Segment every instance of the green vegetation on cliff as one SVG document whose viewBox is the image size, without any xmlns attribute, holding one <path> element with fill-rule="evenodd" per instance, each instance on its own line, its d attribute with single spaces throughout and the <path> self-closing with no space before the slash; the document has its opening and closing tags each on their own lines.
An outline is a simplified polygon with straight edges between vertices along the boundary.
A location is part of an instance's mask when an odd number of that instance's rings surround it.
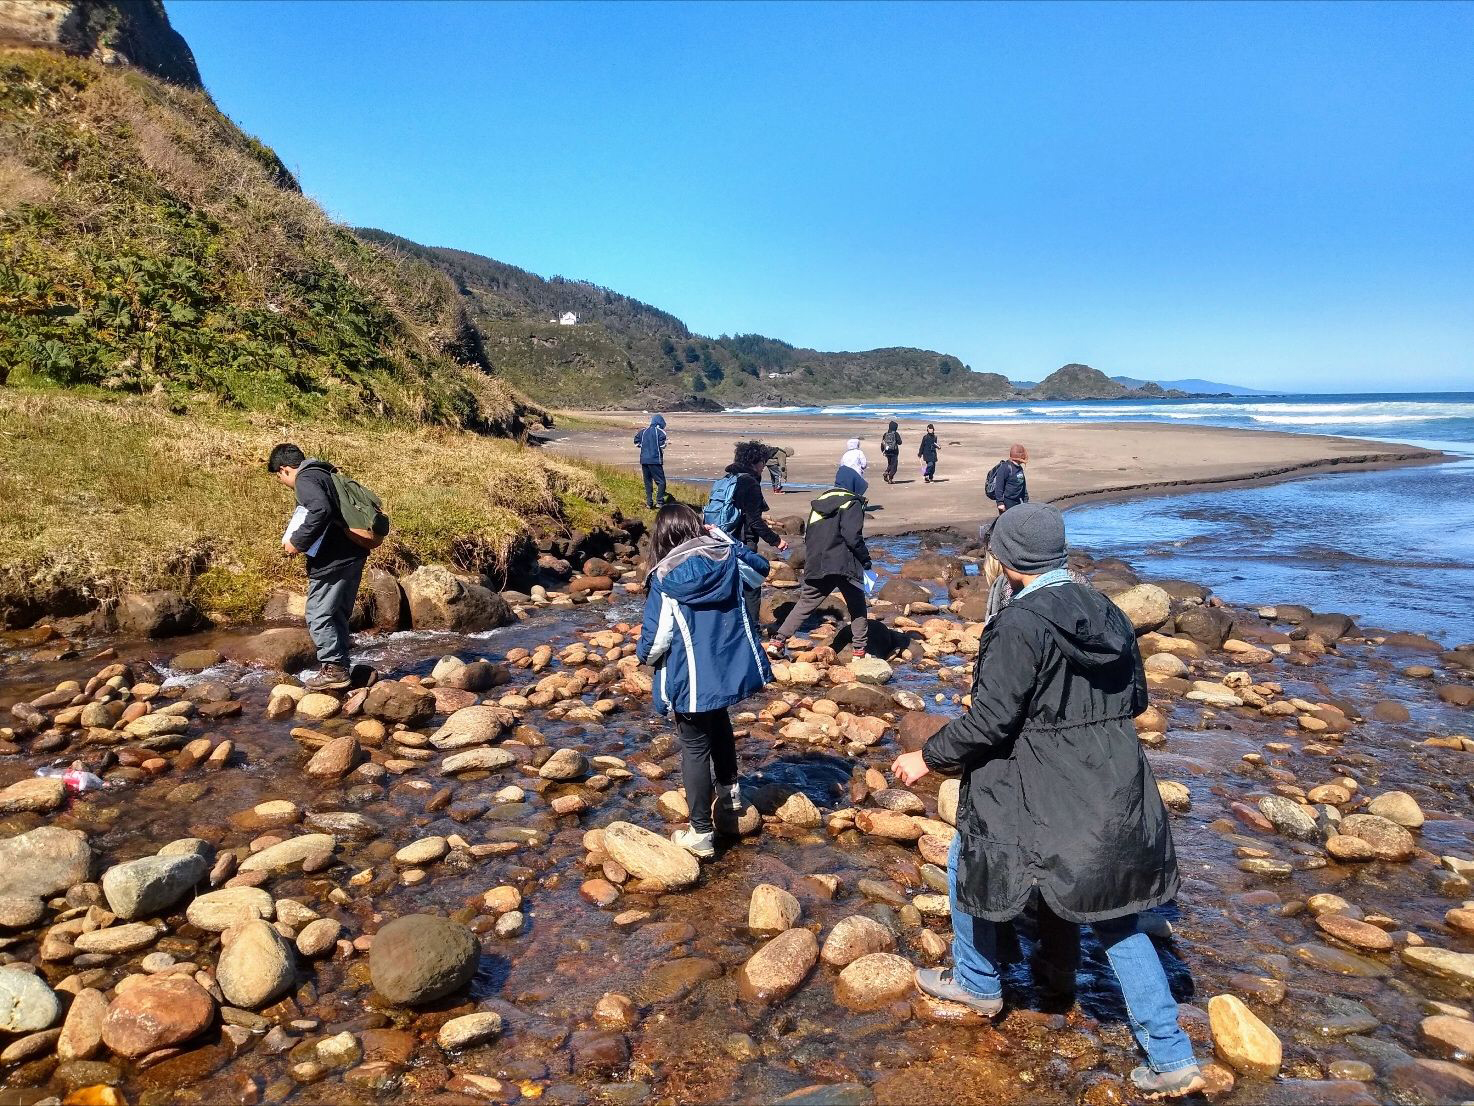
<svg viewBox="0 0 1474 1106">
<path fill-rule="evenodd" d="M 377 248 L 331 222 L 300 190 L 274 154 L 222 116 L 204 92 L 166 83 L 139 72 L 37 50 L 0 50 L 0 383 L 164 395 L 177 409 L 213 407 L 300 417 L 428 423 L 499 433 L 519 433 L 533 409 L 489 372 L 477 336 L 450 281 L 424 264 Z"/>
<path fill-rule="evenodd" d="M 1030 391 L 1030 396 L 1035 399 L 1050 400 L 1113 399 L 1152 394 L 1144 391 L 1134 392 L 1101 372 L 1087 365 L 1073 363 L 1064 366 L 1052 373 Z M 1162 394 L 1159 388 L 1155 394 Z"/>
<path fill-rule="evenodd" d="M 257 619 L 272 587 L 301 583 L 301 560 L 282 556 L 278 542 L 294 501 L 288 491 L 266 473 L 263 459 L 283 434 L 279 420 L 267 414 L 174 414 L 147 400 L 97 400 L 58 392 L 0 389 L 0 500 L 5 506 L 0 535 L 0 625 L 26 625 L 40 615 L 82 612 L 98 600 L 130 591 L 170 588 L 190 594 L 208 611 L 232 621 Z M 637 478 L 605 467 L 564 460 L 509 440 L 458 431 L 393 424 L 314 421 L 294 424 L 289 435 L 310 453 L 338 464 L 381 494 L 393 519 L 391 537 L 368 562 L 397 572 L 432 562 L 499 580 L 535 534 L 566 534 L 642 513 L 643 491 Z"/>
<path fill-rule="evenodd" d="M 592 283 L 556 277 L 548 280 L 505 263 L 462 251 L 424 246 L 378 230 L 359 230 L 363 239 L 439 268 L 458 289 L 481 336 L 488 360 L 498 374 L 539 401 L 554 406 L 582 408 L 633 407 L 661 409 L 712 402 L 728 407 L 825 402 L 850 399 L 902 398 L 1007 399 L 1014 391 L 1002 375 L 972 372 L 957 358 L 924 349 L 889 348 L 860 352 L 819 352 L 758 335 L 707 337 L 692 334 L 678 317 Z M 578 316 L 576 325 L 559 325 L 564 312 Z"/>
</svg>

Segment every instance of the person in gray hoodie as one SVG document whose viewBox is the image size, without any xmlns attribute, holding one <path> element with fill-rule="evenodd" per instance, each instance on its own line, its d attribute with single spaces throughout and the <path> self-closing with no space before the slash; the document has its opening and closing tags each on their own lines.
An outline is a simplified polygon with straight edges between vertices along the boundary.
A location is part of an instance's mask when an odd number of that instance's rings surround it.
<svg viewBox="0 0 1474 1106">
<path fill-rule="evenodd" d="M 654 509 L 666 503 L 666 480 L 663 467 L 663 454 L 668 442 L 668 435 L 665 429 L 666 421 L 662 415 L 656 414 L 651 419 L 649 426 L 634 434 L 633 441 L 638 447 L 647 506 Z"/>
</svg>

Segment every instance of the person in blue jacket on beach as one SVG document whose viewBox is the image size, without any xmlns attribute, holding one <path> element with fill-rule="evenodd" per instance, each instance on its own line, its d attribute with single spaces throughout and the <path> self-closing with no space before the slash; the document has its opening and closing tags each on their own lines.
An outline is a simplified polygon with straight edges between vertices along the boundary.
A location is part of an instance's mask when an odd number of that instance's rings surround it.
<svg viewBox="0 0 1474 1106">
<path fill-rule="evenodd" d="M 656 414 L 651 419 L 649 426 L 635 433 L 632 441 L 640 447 L 639 458 L 641 466 L 647 506 L 653 508 L 663 505 L 666 499 L 666 480 L 663 467 L 663 454 L 668 442 L 668 435 L 665 429 L 666 421 L 662 415 Z"/>
<path fill-rule="evenodd" d="M 754 694 L 771 680 L 772 673 L 744 599 L 744 589 L 759 587 L 769 571 L 768 561 L 717 528 L 707 526 L 693 508 L 673 501 L 661 508 L 655 519 L 650 556 L 654 566 L 647 577 L 648 593 L 636 656 L 654 668 L 652 700 L 658 714 L 674 714 L 682 752 L 682 775 L 690 817 L 689 829 L 674 833 L 671 840 L 703 860 L 714 855 L 713 803 L 722 820 L 734 819 L 742 810 L 737 753 L 728 708 Z"/>
</svg>

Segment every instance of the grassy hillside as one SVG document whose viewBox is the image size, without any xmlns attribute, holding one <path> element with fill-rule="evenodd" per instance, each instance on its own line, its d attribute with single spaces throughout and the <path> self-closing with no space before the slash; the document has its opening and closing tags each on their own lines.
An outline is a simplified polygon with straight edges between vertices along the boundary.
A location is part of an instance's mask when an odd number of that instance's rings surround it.
<svg viewBox="0 0 1474 1106">
<path fill-rule="evenodd" d="M 433 424 L 498 433 L 520 433 L 526 419 L 540 414 L 490 373 L 476 332 L 448 279 L 423 263 L 381 250 L 331 222 L 300 190 L 274 154 L 219 113 L 205 92 L 166 84 L 142 73 L 43 51 L 0 49 L 0 384 L 161 395 L 177 410 L 269 411 L 284 417 Z"/>
<path fill-rule="evenodd" d="M 0 624 L 26 624 L 38 614 L 80 611 L 97 599 L 125 591 L 169 587 L 193 594 L 205 608 L 234 621 L 258 617 L 269 590 L 286 582 L 301 586 L 301 562 L 281 556 L 278 542 L 293 502 L 291 494 L 264 471 L 264 457 L 284 434 L 277 418 L 261 414 L 174 415 L 147 400 L 97 400 L 64 393 L 0 389 L 0 502 L 5 505 L 5 525 L 0 527 Z M 642 511 L 643 495 L 638 479 L 601 467 L 559 459 L 509 440 L 445 429 L 313 421 L 296 423 L 289 434 L 309 452 L 338 464 L 381 494 L 394 521 L 391 536 L 369 561 L 394 571 L 432 562 L 499 577 L 514 546 L 535 532 L 569 532 Z"/>
<path fill-rule="evenodd" d="M 1160 395 L 1162 390 L 1135 392 L 1090 366 L 1074 363 L 1064 366 L 1052 373 L 1031 390 L 1032 398 L 1044 400 L 1114 399 L 1135 395 Z"/>
<path fill-rule="evenodd" d="M 428 247 L 376 230 L 360 230 L 364 240 L 437 267 L 453 281 L 480 333 L 491 366 L 511 383 L 549 406 L 582 408 L 633 407 L 663 408 L 695 401 L 713 401 L 724 406 L 826 402 L 845 399 L 916 398 L 1003 399 L 1014 391 L 1002 376 L 971 372 L 956 358 L 928 350 L 891 348 L 860 352 L 829 353 L 800 348 L 759 335 L 695 336 L 676 316 L 591 283 L 560 278 L 546 279 L 496 260 L 457 250 Z M 566 311 L 578 314 L 579 324 L 565 327 L 552 320 Z"/>
</svg>

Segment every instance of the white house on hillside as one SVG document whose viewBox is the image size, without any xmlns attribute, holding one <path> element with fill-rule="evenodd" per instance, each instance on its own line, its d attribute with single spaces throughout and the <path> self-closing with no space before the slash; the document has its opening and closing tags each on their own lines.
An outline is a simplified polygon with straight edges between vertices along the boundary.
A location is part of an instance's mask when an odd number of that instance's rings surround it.
<svg viewBox="0 0 1474 1106">
<path fill-rule="evenodd" d="M 561 325 L 568 326 L 576 325 L 578 322 L 578 315 L 573 312 L 563 312 L 555 321 Z"/>
</svg>

